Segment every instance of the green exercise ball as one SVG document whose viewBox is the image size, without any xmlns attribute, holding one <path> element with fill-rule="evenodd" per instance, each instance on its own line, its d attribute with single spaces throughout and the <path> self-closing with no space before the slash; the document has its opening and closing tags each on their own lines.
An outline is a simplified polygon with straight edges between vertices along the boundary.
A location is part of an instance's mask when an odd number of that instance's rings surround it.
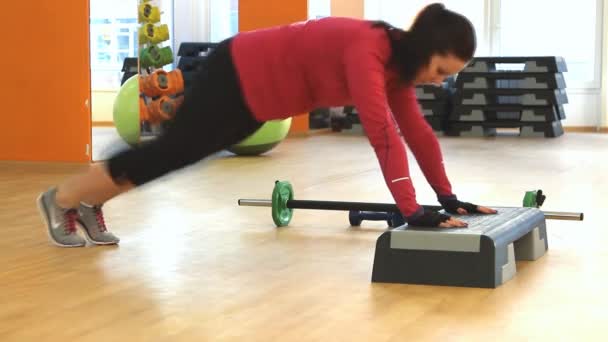
<svg viewBox="0 0 608 342">
<path fill-rule="evenodd" d="M 274 120 L 266 122 L 255 132 L 250 136 L 239 143 L 227 149 L 234 154 L 248 156 L 259 155 L 269 151 L 275 147 L 285 139 L 291 126 L 292 119 L 290 118 L 283 120 Z"/>
<path fill-rule="evenodd" d="M 140 141 L 140 129 L 139 96 L 139 86 L 138 75 L 134 75 L 125 82 L 121 87 L 115 99 L 113 107 L 113 114 L 114 124 L 121 138 L 130 145 L 137 145 Z"/>
</svg>

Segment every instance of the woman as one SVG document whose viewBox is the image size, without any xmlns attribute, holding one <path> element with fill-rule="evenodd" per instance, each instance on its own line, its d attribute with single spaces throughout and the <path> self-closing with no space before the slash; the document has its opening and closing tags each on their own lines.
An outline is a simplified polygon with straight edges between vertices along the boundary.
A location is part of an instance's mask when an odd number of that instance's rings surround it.
<svg viewBox="0 0 608 342">
<path fill-rule="evenodd" d="M 146 145 L 118 154 L 103 164 L 94 165 L 87 171 L 40 195 L 38 204 L 52 240 L 57 245 L 70 247 L 83 246 L 86 242 L 75 233 L 77 221 L 82 225 L 89 241 L 96 244 L 113 244 L 119 241 L 105 226 L 101 206 L 111 198 L 166 174 L 191 164 L 241 141 L 259 128 L 267 120 L 280 119 L 321 107 L 356 105 L 362 125 L 376 154 L 387 185 L 401 212 L 410 224 L 429 227 L 465 227 L 467 223 L 447 215 L 424 210 L 416 201 L 414 188 L 410 179 L 406 150 L 397 128 L 414 154 L 427 180 L 437 194 L 439 201 L 448 213 L 496 213 L 491 209 L 459 201 L 453 193 L 444 168 L 439 144 L 432 130 L 422 116 L 415 94 L 415 85 L 426 83 L 440 84 L 445 77 L 459 72 L 474 55 L 477 44 L 473 27 L 466 18 L 447 9 L 442 4 L 432 4 L 421 10 L 408 32 L 383 23 L 347 18 L 327 18 L 238 34 L 220 44 L 209 56 L 203 69 L 195 78 L 170 128 L 158 139 Z"/>
</svg>

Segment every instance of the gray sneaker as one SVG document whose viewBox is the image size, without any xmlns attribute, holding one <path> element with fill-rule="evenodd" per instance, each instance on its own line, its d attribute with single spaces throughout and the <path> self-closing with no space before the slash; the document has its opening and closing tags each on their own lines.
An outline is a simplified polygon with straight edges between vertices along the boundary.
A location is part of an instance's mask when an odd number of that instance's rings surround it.
<svg viewBox="0 0 608 342">
<path fill-rule="evenodd" d="M 83 231 L 87 240 L 92 244 L 103 245 L 117 244 L 120 240 L 120 239 L 107 230 L 102 210 L 102 206 L 92 206 L 82 203 L 78 210 L 78 221 L 83 228 Z"/>
<path fill-rule="evenodd" d="M 83 247 L 87 241 L 77 234 L 76 222 L 77 222 L 78 213 L 76 209 L 64 209 L 58 206 L 55 201 L 56 192 L 56 188 L 52 188 L 38 196 L 37 202 L 38 208 L 43 219 L 46 223 L 49 237 L 54 244 L 61 247 Z"/>
</svg>

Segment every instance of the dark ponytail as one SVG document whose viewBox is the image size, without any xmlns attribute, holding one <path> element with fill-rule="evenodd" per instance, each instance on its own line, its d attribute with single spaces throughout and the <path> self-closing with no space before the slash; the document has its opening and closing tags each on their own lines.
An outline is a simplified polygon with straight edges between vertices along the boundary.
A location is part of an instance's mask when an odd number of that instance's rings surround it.
<svg viewBox="0 0 608 342">
<path fill-rule="evenodd" d="M 446 55 L 451 54 L 463 61 L 467 62 L 473 58 L 477 46 L 475 31 L 471 22 L 462 15 L 447 9 L 443 4 L 435 3 L 423 8 L 418 14 L 409 30 L 401 30 L 383 21 L 377 21 L 373 23 L 373 27 L 380 27 L 385 29 L 391 42 L 392 51 L 391 64 L 398 69 L 403 81 L 410 82 L 414 79 L 419 69 L 427 65 L 434 54 Z"/>
</svg>

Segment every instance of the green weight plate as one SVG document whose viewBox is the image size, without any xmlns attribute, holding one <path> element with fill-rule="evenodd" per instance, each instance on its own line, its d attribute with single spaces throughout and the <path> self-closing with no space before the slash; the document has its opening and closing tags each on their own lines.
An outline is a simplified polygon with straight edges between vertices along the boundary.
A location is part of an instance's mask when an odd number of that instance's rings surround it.
<svg viewBox="0 0 608 342">
<path fill-rule="evenodd" d="M 287 201 L 292 200 L 294 196 L 293 189 L 290 183 L 286 181 L 276 181 L 274 189 L 272 195 L 272 216 L 273 220 L 278 227 L 287 226 L 291 220 L 293 215 L 293 210 L 287 207 Z"/>
<path fill-rule="evenodd" d="M 523 201 L 523 207 L 537 207 L 537 201 L 536 199 L 537 191 L 527 191 L 525 194 Z"/>
</svg>

